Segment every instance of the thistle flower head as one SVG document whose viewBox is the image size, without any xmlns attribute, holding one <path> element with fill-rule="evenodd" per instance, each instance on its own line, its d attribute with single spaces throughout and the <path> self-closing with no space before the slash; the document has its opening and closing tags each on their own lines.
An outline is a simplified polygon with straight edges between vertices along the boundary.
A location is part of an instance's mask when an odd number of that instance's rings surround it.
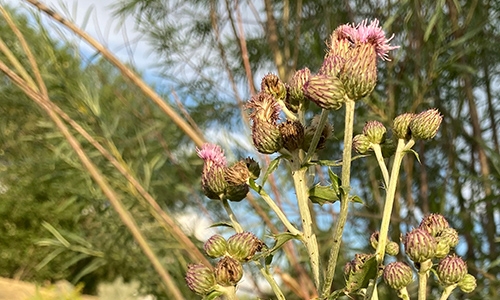
<svg viewBox="0 0 500 300">
<path fill-rule="evenodd" d="M 292 151 L 297 149 L 301 147 L 304 139 L 304 128 L 302 124 L 298 121 L 293 121 L 289 120 L 281 124 L 279 128 L 283 141 L 283 145 L 286 150 Z"/>
<path fill-rule="evenodd" d="M 265 244 L 259 239 L 251 232 L 241 232 L 243 233 L 238 233 L 232 236 L 228 240 L 228 254 L 232 257 L 240 261 L 246 261 L 251 260 L 255 253 L 261 251 Z"/>
<path fill-rule="evenodd" d="M 211 236 L 205 243 L 204 246 L 205 253 L 209 256 L 215 258 L 221 257 L 225 255 L 227 250 L 227 242 L 224 237 L 218 234 Z"/>
<path fill-rule="evenodd" d="M 260 176 L 260 172 L 261 170 L 259 164 L 253 158 L 247 157 L 245 160 L 246 166 L 247 164 L 247 170 L 248 168 L 250 178 L 255 179 L 256 179 Z"/>
<path fill-rule="evenodd" d="M 450 227 L 443 229 L 437 236 L 438 241 L 446 244 L 450 247 L 453 248 L 457 246 L 459 241 L 459 239 L 458 232 L 454 229 Z"/>
<path fill-rule="evenodd" d="M 466 274 L 458 283 L 458 288 L 459 286 L 460 290 L 466 293 L 470 293 L 475 290 L 475 289 L 477 286 L 476 280 L 474 276 L 470 274 Z"/>
<path fill-rule="evenodd" d="M 374 47 L 369 44 L 359 44 L 348 53 L 343 67 L 338 76 L 344 87 L 347 96 L 353 100 L 358 100 L 368 95 L 374 88 L 376 84 L 377 78 L 376 55 Z"/>
<path fill-rule="evenodd" d="M 312 101 L 320 107 L 324 109 L 330 109 L 337 110 L 341 108 L 342 104 L 345 100 L 345 91 L 344 87 L 342 83 L 337 77 L 328 75 L 316 75 L 310 77 L 303 87 L 304 94 Z"/>
<path fill-rule="evenodd" d="M 247 103 L 246 108 L 252 111 L 249 117 L 255 123 L 260 121 L 262 122 L 266 122 L 272 125 L 276 125 L 279 119 L 279 115 L 281 110 L 279 105 L 272 95 L 265 92 L 261 92 L 256 95 Z"/>
<path fill-rule="evenodd" d="M 383 278 L 387 285 L 396 290 L 400 290 L 408 286 L 413 280 L 413 274 L 412 270 L 410 266 L 403 262 L 393 262 L 385 266 L 383 273 Z"/>
<path fill-rule="evenodd" d="M 395 256 L 399 254 L 400 249 L 399 244 L 393 241 L 389 241 L 386 245 L 385 250 L 386 254 L 391 256 Z"/>
<path fill-rule="evenodd" d="M 415 116 L 415 114 L 411 113 L 403 113 L 405 114 L 398 115 L 393 121 L 393 132 L 395 136 L 399 139 L 409 139 L 411 136 L 411 134 L 409 126 L 412 120 Z"/>
<path fill-rule="evenodd" d="M 441 283 L 445 286 L 447 286 L 455 284 L 462 280 L 467 273 L 467 266 L 465 262 L 459 257 L 454 255 L 450 255 L 441 260 L 438 265 L 436 269 L 437 274 Z"/>
<path fill-rule="evenodd" d="M 309 68 L 305 68 L 295 72 L 288 84 L 288 93 L 285 102 L 286 107 L 293 112 L 297 112 L 299 108 L 300 103 L 305 99 L 303 88 L 304 84 L 308 81 L 311 75 Z"/>
<path fill-rule="evenodd" d="M 324 60 L 322 65 L 319 71 L 318 70 L 318 74 L 324 75 L 328 75 L 337 77 L 342 69 L 345 63 L 345 59 L 341 57 L 338 55 L 327 55 Z"/>
<path fill-rule="evenodd" d="M 205 195 L 209 198 L 218 200 L 224 192 L 227 186 L 227 183 L 224 178 L 224 173 L 226 169 L 226 159 L 222 150 L 219 146 L 212 144 L 204 144 L 201 149 L 197 149 L 198 156 L 204 160 L 204 164 L 202 174 L 202 188 Z"/>
<path fill-rule="evenodd" d="M 418 228 L 407 233 L 404 240 L 405 251 L 406 253 L 412 261 L 420 263 L 431 259 L 435 256 L 437 245 L 436 239 L 425 230 Z"/>
<path fill-rule="evenodd" d="M 352 147 L 353 145 L 353 147 L 358 153 L 363 154 L 367 152 L 370 148 L 371 143 L 367 136 L 366 136 L 363 134 L 359 134 L 355 136 L 354 135 Z"/>
<path fill-rule="evenodd" d="M 241 263 L 237 260 L 229 256 L 225 256 L 218 262 L 215 268 L 215 279 L 217 283 L 223 286 L 234 286 L 240 281 L 243 276 L 243 267 Z"/>
<path fill-rule="evenodd" d="M 429 109 L 418 114 L 410 121 L 409 127 L 411 131 L 412 137 L 424 140 L 431 139 L 436 136 L 438 130 L 442 121 L 442 116 L 437 109 Z"/>
<path fill-rule="evenodd" d="M 389 61 L 388 54 L 389 51 L 399 48 L 399 46 L 392 46 L 388 43 L 393 39 L 394 35 L 393 34 L 390 38 L 386 38 L 385 33 L 379 25 L 378 19 L 376 19 L 371 21 L 369 25 L 367 20 L 363 20 L 357 27 L 357 38 L 359 43 L 366 43 L 370 44 L 374 47 L 376 55 L 383 60 Z"/>
<path fill-rule="evenodd" d="M 384 125 L 381 122 L 377 121 L 368 121 L 363 128 L 363 133 L 368 139 L 371 143 L 376 144 L 380 144 L 384 142 L 385 140 L 386 129 Z"/>
<path fill-rule="evenodd" d="M 277 100 L 285 100 L 286 95 L 287 93 L 285 84 L 281 81 L 277 75 L 273 74 L 270 73 L 265 76 L 264 77 L 261 82 L 261 91 L 267 93 L 271 95 Z"/>
<path fill-rule="evenodd" d="M 216 282 L 214 272 L 210 268 L 205 266 L 201 264 L 189 264 L 185 279 L 188 286 L 192 291 L 199 295 L 206 295 L 215 288 Z"/>
<path fill-rule="evenodd" d="M 447 220 L 440 214 L 429 214 L 423 218 L 420 224 L 419 223 L 419 228 L 423 229 L 430 233 L 433 237 L 437 237 L 444 229 L 449 228 L 449 224 Z"/>
</svg>

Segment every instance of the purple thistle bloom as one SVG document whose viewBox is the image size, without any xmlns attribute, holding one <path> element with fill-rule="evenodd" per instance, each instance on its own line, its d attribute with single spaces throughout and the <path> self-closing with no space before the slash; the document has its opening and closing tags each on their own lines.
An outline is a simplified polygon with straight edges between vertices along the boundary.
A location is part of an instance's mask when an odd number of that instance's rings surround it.
<svg viewBox="0 0 500 300">
<path fill-rule="evenodd" d="M 357 31 L 356 42 L 361 43 L 370 43 L 375 47 L 375 51 L 378 57 L 379 57 L 383 60 L 389 61 L 388 54 L 389 51 L 399 48 L 399 46 L 392 46 L 388 43 L 393 39 L 394 35 L 387 39 L 383 30 L 379 25 L 379 21 L 376 19 L 371 21 L 369 25 L 367 20 L 364 20 L 356 26 Z"/>
<path fill-rule="evenodd" d="M 227 164 L 225 156 L 223 150 L 217 145 L 207 143 L 203 145 L 201 149 L 196 150 L 199 157 L 205 161 L 205 163 L 209 163 L 214 166 L 221 167 L 226 167 Z"/>
</svg>

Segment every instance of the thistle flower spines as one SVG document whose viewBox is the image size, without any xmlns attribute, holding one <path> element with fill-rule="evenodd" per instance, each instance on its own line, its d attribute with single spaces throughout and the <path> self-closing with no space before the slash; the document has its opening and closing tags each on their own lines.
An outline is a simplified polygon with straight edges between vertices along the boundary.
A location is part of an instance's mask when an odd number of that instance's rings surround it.
<svg viewBox="0 0 500 300">
<path fill-rule="evenodd" d="M 445 286 L 456 284 L 461 280 L 462 280 L 467 273 L 467 266 L 465 262 L 459 257 L 454 255 L 450 255 L 441 260 L 438 265 L 436 269 L 437 274 L 441 283 Z"/>
<path fill-rule="evenodd" d="M 371 143 L 376 144 L 380 144 L 384 142 L 385 140 L 386 135 L 386 131 L 387 131 L 385 127 L 381 122 L 377 121 L 368 121 L 363 128 L 363 133 L 368 139 Z"/>
<path fill-rule="evenodd" d="M 212 144 L 204 144 L 201 149 L 197 149 L 198 156 L 204 160 L 204 164 L 202 174 L 202 190 L 207 197 L 211 199 L 219 199 L 224 193 L 227 186 L 227 183 L 224 178 L 224 173 L 226 169 L 226 159 L 222 150 L 219 146 Z"/>
<path fill-rule="evenodd" d="M 240 261 L 247 261 L 253 258 L 256 252 L 261 251 L 265 244 L 259 239 L 251 232 L 242 232 L 236 234 L 232 236 L 228 239 L 228 247 L 227 251 L 230 256 Z"/>
<path fill-rule="evenodd" d="M 241 263 L 237 260 L 229 256 L 224 256 L 217 264 L 215 268 L 215 278 L 216 282 L 222 286 L 234 286 L 240 281 L 243 276 L 243 267 Z"/>
<path fill-rule="evenodd" d="M 205 253 L 209 256 L 213 258 L 216 258 L 221 257 L 225 255 L 227 251 L 227 243 L 226 239 L 222 236 L 218 234 L 211 236 L 205 243 L 204 246 Z"/>
<path fill-rule="evenodd" d="M 345 100 L 345 91 L 344 86 L 340 80 L 337 77 L 328 75 L 315 75 L 310 77 L 308 83 L 307 81 L 303 87 L 304 95 L 320 107 L 324 109 L 330 109 L 337 110 L 341 108 L 342 104 Z"/>
<path fill-rule="evenodd" d="M 435 255 L 437 247 L 437 243 L 436 239 L 425 230 L 418 228 L 407 233 L 405 237 L 404 244 L 406 253 L 412 261 L 420 263 L 428 260 L 433 258 Z"/>
<path fill-rule="evenodd" d="M 208 267 L 207 267 L 202 264 L 189 264 L 185 279 L 189 289 L 199 295 L 205 295 L 212 291 L 216 285 L 216 281 L 214 271 Z"/>
<path fill-rule="evenodd" d="M 405 114 L 398 115 L 393 121 L 393 134 L 399 139 L 410 139 L 411 137 L 411 133 L 410 128 L 409 126 L 411 121 L 415 116 L 415 114 L 411 113 L 403 113 Z"/>
<path fill-rule="evenodd" d="M 277 75 L 270 73 L 265 76 L 264 77 L 261 82 L 261 91 L 262 91 L 269 94 L 275 98 L 276 100 L 280 100 L 284 101 L 286 97 L 287 93 L 286 86 L 279 78 Z"/>
<path fill-rule="evenodd" d="M 283 147 L 289 151 L 293 151 L 301 147 L 304 140 L 304 126 L 298 121 L 294 121 L 288 120 L 281 124 L 279 128 L 282 136 L 283 143 Z"/>
<path fill-rule="evenodd" d="M 460 290 L 466 293 L 470 293 L 475 290 L 476 286 L 477 288 L 477 283 L 475 278 L 474 276 L 470 274 L 466 274 L 458 283 L 458 288 L 459 286 Z"/>
<path fill-rule="evenodd" d="M 409 127 L 412 133 L 412 137 L 424 140 L 431 139 L 436 136 L 438 130 L 442 121 L 442 116 L 437 109 L 429 109 L 418 114 L 410 121 Z"/>
<path fill-rule="evenodd" d="M 413 274 L 412 270 L 410 266 L 403 262 L 393 262 L 384 267 L 383 276 L 384 280 L 388 286 L 396 290 L 400 290 L 408 286 L 413 280 Z"/>
<path fill-rule="evenodd" d="M 447 228 L 449 228 L 449 224 L 447 220 L 440 214 L 429 214 L 423 218 L 420 224 L 419 223 L 419 228 L 423 229 L 430 233 L 433 237 L 436 237 L 441 234 L 441 232 Z"/>
</svg>

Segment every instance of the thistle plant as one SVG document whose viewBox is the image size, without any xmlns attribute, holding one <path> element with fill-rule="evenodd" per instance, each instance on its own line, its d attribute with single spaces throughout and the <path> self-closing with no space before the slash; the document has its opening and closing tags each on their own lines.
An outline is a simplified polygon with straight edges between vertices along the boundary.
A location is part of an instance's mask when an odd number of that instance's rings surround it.
<svg viewBox="0 0 500 300">
<path fill-rule="evenodd" d="M 203 192 L 209 199 L 221 202 L 236 233 L 227 239 L 220 235 L 211 236 L 204 245 L 205 253 L 215 260 L 213 266 L 191 265 L 185 278 L 191 290 L 209 300 L 222 295 L 229 299 L 236 299 L 236 288 L 243 276 L 245 264 L 255 265 L 267 281 L 278 299 L 285 299 L 282 289 L 274 279 L 272 271 L 272 256 L 282 248 L 285 242 L 292 239 L 299 241 L 308 255 L 310 276 L 315 288 L 314 297 L 321 299 L 335 299 L 344 294 L 363 294 L 365 299 L 378 299 L 378 284 L 383 281 L 403 299 L 410 299 L 407 287 L 414 282 L 414 269 L 419 280 L 418 299 L 426 299 L 427 281 L 431 273 L 435 273 L 437 280 L 444 288 L 442 299 L 446 299 L 453 289 L 457 287 L 466 292 L 474 290 L 475 280 L 468 274 L 465 262 L 451 252 L 458 242 L 458 234 L 441 215 L 431 214 L 424 219 L 419 227 L 407 233 L 403 241 L 404 247 L 402 252 L 398 242 L 389 240 L 389 228 L 402 159 L 410 152 L 418 161 L 418 155 L 412 148 L 417 140 L 427 140 L 435 138 L 443 118 L 437 109 L 430 109 L 419 112 L 407 112 L 395 117 L 390 127 L 376 120 L 366 122 L 361 133 L 354 136 L 354 120 L 356 105 L 373 91 L 377 82 L 377 60 L 389 61 L 389 51 L 399 48 L 390 44 L 392 38 L 387 38 L 377 20 L 339 26 L 331 35 L 323 64 L 316 73 L 307 68 L 298 70 L 287 83 L 272 73 L 262 79 L 260 92 L 251 98 L 246 105 L 251 123 L 251 137 L 256 150 L 263 155 L 273 155 L 272 163 L 262 168 L 266 173 L 261 177 L 261 169 L 254 159 L 248 157 L 228 166 L 223 150 L 218 145 L 206 144 L 197 152 L 204 161 L 201 184 Z M 382 174 L 385 188 L 385 199 L 379 231 L 368 237 L 375 253 L 356 254 L 344 267 L 345 287 L 332 292 L 332 287 L 350 204 L 360 200 L 350 185 L 352 148 L 363 156 L 374 155 Z M 264 243 L 265 237 L 259 238 L 241 223 L 231 207 L 246 198 L 250 190 L 260 196 L 282 223 L 287 232 L 273 235 L 275 244 L 268 246 Z M 265 190 L 264 186 L 271 173 L 276 170 L 279 161 L 286 166 L 292 178 L 301 225 L 295 225 Z M 315 227 L 311 202 L 327 205 L 340 200 L 340 207 L 335 227 L 330 234 L 332 242 L 328 260 L 321 260 Z M 324 161 L 317 160 L 318 153 L 328 142 L 333 126 L 329 121 L 329 114 L 344 113 L 345 125 L 342 157 Z M 328 185 L 310 184 L 308 175 L 317 165 L 342 167 L 339 176 L 330 168 L 328 172 L 331 181 Z M 386 256 L 395 256 L 405 254 L 414 266 L 401 262 L 391 262 L 384 267 Z M 314 114 L 311 109 L 315 105 L 321 109 L 321 114 Z"/>
</svg>

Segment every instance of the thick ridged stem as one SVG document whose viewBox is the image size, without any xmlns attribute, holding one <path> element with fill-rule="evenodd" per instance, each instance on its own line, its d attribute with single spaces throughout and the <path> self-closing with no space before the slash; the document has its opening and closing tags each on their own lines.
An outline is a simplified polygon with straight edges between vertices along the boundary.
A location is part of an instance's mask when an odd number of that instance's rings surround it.
<svg viewBox="0 0 500 300">
<path fill-rule="evenodd" d="M 347 220 L 349 200 L 350 180 L 352 153 L 352 148 L 353 128 L 354 120 L 355 102 L 350 99 L 346 99 L 345 106 L 346 110 L 345 115 L 344 144 L 342 163 L 342 168 L 341 181 L 342 185 L 340 209 L 336 226 L 333 235 L 333 244 L 328 263 L 325 280 L 322 292 L 322 297 L 325 298 L 330 294 L 330 290 L 332 285 L 342 240 L 343 231 Z"/>
</svg>

